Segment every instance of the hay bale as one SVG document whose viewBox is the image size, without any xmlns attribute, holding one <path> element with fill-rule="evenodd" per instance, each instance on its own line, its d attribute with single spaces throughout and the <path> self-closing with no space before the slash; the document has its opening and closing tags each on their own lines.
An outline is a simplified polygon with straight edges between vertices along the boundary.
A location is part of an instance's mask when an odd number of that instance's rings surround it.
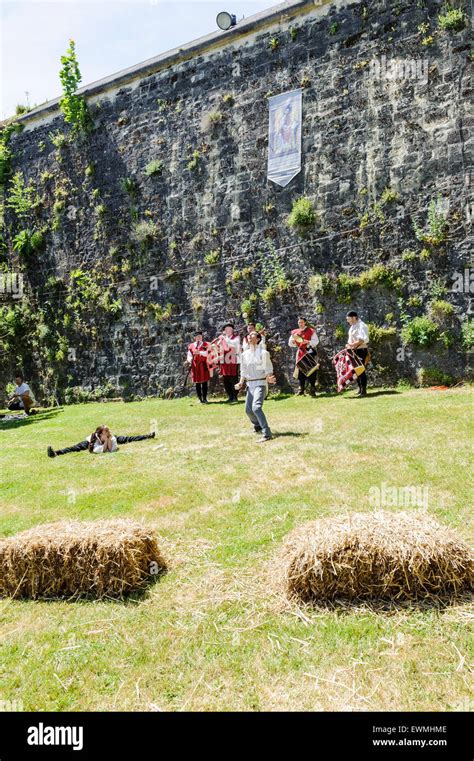
<svg viewBox="0 0 474 761">
<path fill-rule="evenodd" d="M 124 519 L 87 522 L 60 522 L 40 525 L 11 537 L 0 540 L 0 597 L 52 598 L 85 596 L 98 598 L 107 597 L 119 597 L 144 588 L 160 572 L 165 570 L 166 566 L 152 531 L 140 524 Z"/>
<path fill-rule="evenodd" d="M 424 512 L 394 512 L 378 511 L 322 519 L 302 525 L 288 535 L 278 560 L 278 583 L 288 597 L 304 602 L 323 602 L 339 599 L 415 600 L 425 598 L 450 596 L 473 588 L 474 578 L 473 552 L 452 531 L 440 524 Z"/>
</svg>

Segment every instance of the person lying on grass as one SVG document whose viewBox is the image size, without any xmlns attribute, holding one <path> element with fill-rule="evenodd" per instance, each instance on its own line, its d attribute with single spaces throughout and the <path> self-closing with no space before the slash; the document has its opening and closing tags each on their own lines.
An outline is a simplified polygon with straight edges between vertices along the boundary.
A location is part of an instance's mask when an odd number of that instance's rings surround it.
<svg viewBox="0 0 474 761">
<path fill-rule="evenodd" d="M 61 449 L 55 450 L 49 445 L 47 449 L 47 453 L 49 457 L 54 457 L 71 452 L 76 452 L 88 450 L 90 453 L 98 454 L 118 451 L 118 444 L 124 444 L 149 439 L 155 438 L 155 432 L 146 435 L 130 436 L 114 436 L 108 426 L 104 424 L 96 428 L 94 432 L 84 440 L 75 445 Z"/>
</svg>

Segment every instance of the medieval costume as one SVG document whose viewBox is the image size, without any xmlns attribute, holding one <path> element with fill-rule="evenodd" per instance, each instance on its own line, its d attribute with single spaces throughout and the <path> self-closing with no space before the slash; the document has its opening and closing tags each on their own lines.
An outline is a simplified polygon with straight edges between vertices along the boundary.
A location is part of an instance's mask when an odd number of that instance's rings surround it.
<svg viewBox="0 0 474 761">
<path fill-rule="evenodd" d="M 221 377 L 222 375 L 225 390 L 227 394 L 229 403 L 237 402 L 238 393 L 234 386 L 238 383 L 238 368 L 240 360 L 240 337 L 234 330 L 234 326 L 229 324 L 223 327 L 231 327 L 233 331 L 231 335 L 224 333 L 220 336 L 219 342 L 220 346 L 220 361 L 219 368 Z"/>
<path fill-rule="evenodd" d="M 196 386 L 196 393 L 201 403 L 207 404 L 208 382 L 211 376 L 208 363 L 209 353 L 209 343 L 202 340 L 202 334 L 196 334 L 196 340 L 188 346 L 187 359 L 191 366 L 191 373 L 192 381 Z"/>
<path fill-rule="evenodd" d="M 298 348 L 296 359 L 297 364 L 309 351 L 312 353 L 316 350 L 319 340 L 315 330 L 306 324 L 296 329 L 292 330 L 289 340 L 289 346 Z M 297 377 L 299 384 L 299 388 L 298 395 L 304 395 L 306 380 L 308 380 L 310 385 L 310 395 L 315 397 L 316 371 L 307 376 L 301 369 L 297 369 Z"/>
</svg>

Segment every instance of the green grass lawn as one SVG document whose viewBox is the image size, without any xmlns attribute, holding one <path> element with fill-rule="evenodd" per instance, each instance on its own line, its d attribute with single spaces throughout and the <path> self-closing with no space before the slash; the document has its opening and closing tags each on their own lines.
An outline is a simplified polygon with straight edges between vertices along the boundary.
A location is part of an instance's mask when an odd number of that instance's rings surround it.
<svg viewBox="0 0 474 761">
<path fill-rule="evenodd" d="M 367 496 L 372 485 L 428 487 L 428 511 L 472 542 L 473 531 L 469 445 L 473 394 L 466 388 L 447 391 L 373 392 L 372 399 L 354 400 L 345 395 L 267 400 L 266 413 L 277 438 L 257 447 L 241 404 L 231 407 L 215 402 L 205 407 L 190 399 L 83 405 L 48 411 L 19 424 L 0 424 L 0 535 L 9 535 L 37 524 L 67 518 L 86 520 L 119 517 L 139 519 L 156 529 L 171 569 L 140 599 L 123 602 L 0 601 L 0 700 L 19 700 L 27 710 L 472 710 L 474 703 L 470 658 L 472 610 L 464 603 L 442 608 L 396 608 L 378 613 L 369 606 L 328 610 L 284 606 L 272 586 L 272 559 L 284 536 L 297 524 L 322 516 L 371 509 Z M 48 443 L 56 448 L 78 442 L 104 421 L 118 434 L 147 433 L 156 420 L 157 440 L 127 445 L 114 455 L 94 456 L 86 452 L 50 459 L 45 455 Z"/>
</svg>

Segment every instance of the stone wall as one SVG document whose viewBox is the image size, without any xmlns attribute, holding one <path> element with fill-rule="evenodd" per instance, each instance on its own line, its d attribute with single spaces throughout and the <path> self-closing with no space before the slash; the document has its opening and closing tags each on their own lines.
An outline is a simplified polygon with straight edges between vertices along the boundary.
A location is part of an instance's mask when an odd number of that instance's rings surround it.
<svg viewBox="0 0 474 761">
<path fill-rule="evenodd" d="M 469 355 L 461 341 L 461 324 L 469 318 L 469 287 L 453 288 L 457 275 L 470 267 L 468 241 L 468 31 L 443 31 L 436 25 L 442 2 L 386 2 L 291 3 L 263 13 L 229 32 L 216 34 L 84 90 L 94 122 L 92 134 L 72 139 L 56 104 L 46 104 L 20 119 L 25 129 L 11 136 L 11 176 L 18 171 L 33 185 L 40 201 L 27 221 L 6 208 L 2 267 L 23 271 L 26 296 L 13 307 L 20 314 L 3 345 L 2 382 L 21 364 L 43 396 L 74 386 L 93 388 L 106 383 L 126 393 L 143 395 L 181 389 L 185 348 L 198 324 L 214 338 L 224 320 L 233 319 L 242 329 L 249 300 L 254 317 L 267 326 L 280 387 L 292 384 L 293 357 L 286 340 L 301 311 L 316 325 L 321 339 L 322 385 L 334 383 L 328 357 L 343 344 L 344 315 L 349 307 L 359 310 L 364 320 L 385 329 L 374 340 L 372 382 L 392 383 L 403 377 L 413 379 L 418 367 L 435 367 L 458 379 L 469 374 Z M 303 86 L 302 170 L 285 189 L 266 181 L 268 96 Z M 401 345 L 402 322 L 432 312 L 435 300 L 450 302 L 455 312 L 433 316 L 440 335 L 428 348 Z M 412 220 L 425 228 L 430 202 L 437 198 L 448 225 L 443 241 L 435 244 L 417 241 Z M 294 200 L 309 196 L 317 213 L 317 224 L 302 236 L 285 224 Z M 23 226 L 44 230 L 44 246 L 24 257 L 13 250 L 13 238 Z M 392 77 L 395 58 L 406 68 Z M 154 175 L 146 175 L 151 161 L 158 162 Z M 342 279 L 366 273 L 360 282 Z"/>
</svg>

